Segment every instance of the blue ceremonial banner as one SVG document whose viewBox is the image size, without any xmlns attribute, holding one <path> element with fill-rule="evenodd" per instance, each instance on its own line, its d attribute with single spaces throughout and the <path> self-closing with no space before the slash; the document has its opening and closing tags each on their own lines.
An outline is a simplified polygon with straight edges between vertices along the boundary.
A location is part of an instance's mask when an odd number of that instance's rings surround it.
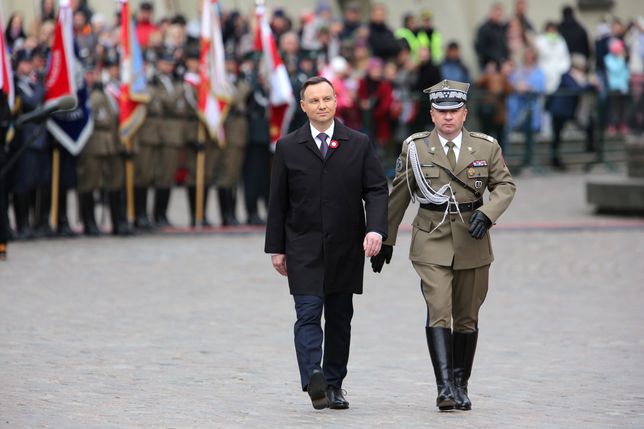
<svg viewBox="0 0 644 429">
<path fill-rule="evenodd" d="M 57 141 L 73 155 L 78 155 L 93 132 L 93 120 L 87 87 L 83 80 L 82 84 L 77 86 L 78 90 L 76 92 L 78 102 L 75 110 L 56 114 L 47 122 L 47 128 Z"/>
</svg>

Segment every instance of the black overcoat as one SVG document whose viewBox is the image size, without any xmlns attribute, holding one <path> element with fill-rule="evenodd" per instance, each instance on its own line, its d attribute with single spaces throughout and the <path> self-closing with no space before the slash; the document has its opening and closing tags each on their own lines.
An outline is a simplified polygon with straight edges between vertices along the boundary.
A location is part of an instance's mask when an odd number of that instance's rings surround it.
<svg viewBox="0 0 644 429">
<path fill-rule="evenodd" d="M 363 242 L 366 231 L 380 232 L 386 239 L 387 223 L 388 187 L 382 168 L 368 137 L 345 126 L 336 120 L 326 159 L 323 158 L 312 136 L 309 123 L 278 141 L 272 171 L 265 248 L 266 253 L 285 254 L 290 294 L 316 295 L 320 296 L 336 293 L 362 293 L 363 285 L 364 257 Z"/>
</svg>

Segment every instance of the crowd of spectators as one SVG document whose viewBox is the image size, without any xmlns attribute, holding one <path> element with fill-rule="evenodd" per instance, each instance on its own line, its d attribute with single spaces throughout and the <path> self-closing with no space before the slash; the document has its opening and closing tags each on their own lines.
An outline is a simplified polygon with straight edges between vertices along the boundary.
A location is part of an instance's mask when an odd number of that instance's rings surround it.
<svg viewBox="0 0 644 429">
<path fill-rule="evenodd" d="M 592 150 L 597 119 L 592 100 L 605 100 L 605 124 L 609 134 L 628 132 L 629 122 L 641 126 L 644 43 L 644 17 L 626 23 L 615 16 L 599 22 L 592 36 L 575 17 L 575 10 L 569 6 L 562 8 L 560 20 L 549 21 L 539 30 L 531 21 L 526 0 L 517 0 L 509 16 L 501 4 L 494 4 L 472 41 L 444 40 L 439 28 L 435 27 L 431 11 L 422 10 L 404 15 L 400 29 L 389 26 L 387 6 L 380 3 L 372 5 L 367 20 L 362 20 L 360 3 L 348 3 L 340 16 L 335 16 L 326 0 L 320 0 L 313 11 L 304 11 L 294 18 L 278 7 L 271 11 L 270 23 L 296 95 L 304 80 L 315 75 L 323 75 L 333 82 L 338 94 L 337 116 L 349 126 L 369 134 L 382 157 L 385 168 L 390 169 L 404 139 L 412 133 L 433 128 L 428 114 L 429 101 L 421 91 L 445 79 L 472 83 L 471 110 L 480 120 L 480 128 L 498 139 L 503 149 L 507 150 L 509 132 L 520 130 L 545 133 L 553 140 L 552 163 L 555 168 L 565 168 L 558 153 L 562 130 L 569 121 L 577 121 L 588 134 L 588 150 Z M 157 17 L 152 3 L 142 2 L 134 14 L 137 36 L 143 51 L 148 79 L 153 79 L 159 58 L 171 55 L 177 64 L 173 72 L 182 78 L 186 71 L 187 54 L 199 48 L 199 18 L 188 20 L 183 16 Z M 105 66 L 118 50 L 120 42 L 120 16 L 109 17 L 93 12 L 80 0 L 72 0 L 75 49 L 81 64 L 94 67 L 107 79 Z M 55 25 L 56 11 L 54 0 L 42 0 L 39 15 L 27 26 L 20 12 L 11 13 L 5 27 L 6 45 L 15 60 L 22 50 L 32 52 L 36 77 L 44 73 Z M 252 11 L 222 9 L 223 40 L 227 61 L 236 61 L 238 74 L 247 76 L 258 70 L 258 54 L 254 51 Z M 462 43 L 473 43 L 478 61 L 478 70 L 469 70 L 461 58 Z M 264 87 L 250 92 L 247 104 L 267 104 L 262 95 L 270 89 Z M 297 111 L 290 124 L 290 131 L 303 124 L 306 118 Z M 251 128 L 253 138 L 268 145 L 268 127 L 261 128 L 265 136 L 256 136 L 258 129 Z M 266 86 L 266 78 L 253 80 L 253 85 Z M 640 107 L 631 108 L 635 97 Z M 587 93 L 600 95 L 586 98 Z"/>
</svg>

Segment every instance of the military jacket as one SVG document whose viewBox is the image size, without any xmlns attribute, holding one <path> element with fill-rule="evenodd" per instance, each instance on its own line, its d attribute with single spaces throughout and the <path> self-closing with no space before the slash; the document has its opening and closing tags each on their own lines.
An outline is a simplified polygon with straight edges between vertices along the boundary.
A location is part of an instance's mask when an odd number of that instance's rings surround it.
<svg viewBox="0 0 644 429">
<path fill-rule="evenodd" d="M 146 107 L 147 107 L 145 120 L 137 132 L 136 136 L 140 143 L 147 146 L 157 146 L 162 144 L 161 135 L 161 125 L 163 121 L 163 107 L 161 98 L 157 96 L 156 87 L 151 80 L 148 84 L 148 90 L 150 94 L 150 100 Z"/>
<path fill-rule="evenodd" d="M 198 141 L 199 120 L 197 112 L 198 92 L 198 82 L 199 76 L 195 73 L 190 73 L 191 77 L 187 75 L 183 83 L 183 89 L 187 104 L 186 116 L 183 122 L 183 133 L 186 142 L 189 143 Z"/>
<path fill-rule="evenodd" d="M 99 87 L 93 89 L 90 95 L 90 100 L 94 124 L 94 130 L 83 150 L 83 155 L 105 155 L 118 154 L 120 146 L 118 133 L 119 115 L 117 101 L 109 94 Z"/>
<path fill-rule="evenodd" d="M 182 82 L 174 79 L 166 75 L 159 75 L 154 91 L 154 97 L 160 99 L 162 111 L 159 127 L 160 138 L 163 145 L 170 146 L 182 146 L 188 142 L 184 133 L 184 120 L 190 116 L 190 107 L 186 99 L 184 86 Z"/>
<path fill-rule="evenodd" d="M 242 147 L 246 146 L 248 138 L 248 127 L 249 127 L 247 115 L 247 99 L 251 89 L 250 82 L 241 79 L 236 82 L 234 92 L 224 126 L 226 138 L 226 144 L 231 147 Z"/>
<path fill-rule="evenodd" d="M 395 245 L 399 226 L 411 199 L 410 192 L 418 194 L 418 187 L 412 168 L 408 163 L 408 151 L 410 142 L 415 142 L 419 162 L 422 168 L 422 173 L 432 189 L 437 190 L 445 184 L 450 183 L 456 199 L 460 204 L 478 200 L 475 190 L 483 194 L 483 204 L 479 209 L 494 223 L 508 207 L 515 193 L 515 185 L 502 156 L 500 147 L 495 139 L 482 133 L 469 132 L 463 128 L 463 138 L 456 166 L 453 172 L 436 131 L 416 133 L 405 141 L 397 165 L 388 207 L 389 236 L 384 244 Z M 491 264 L 493 257 L 489 232 L 480 241 L 471 237 L 468 230 L 470 218 L 474 212 L 448 213 L 420 208 L 413 222 L 412 239 L 409 257 L 413 263 L 451 266 L 455 269 L 469 269 Z M 466 186 L 453 179 L 444 169 L 452 171 Z M 486 188 L 490 193 L 484 195 Z"/>
</svg>

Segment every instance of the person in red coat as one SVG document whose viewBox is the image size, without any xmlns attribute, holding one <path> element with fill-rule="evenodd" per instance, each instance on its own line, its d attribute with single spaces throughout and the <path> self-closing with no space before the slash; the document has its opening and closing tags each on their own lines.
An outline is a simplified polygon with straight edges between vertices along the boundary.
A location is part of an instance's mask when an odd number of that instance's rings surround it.
<svg viewBox="0 0 644 429">
<path fill-rule="evenodd" d="M 384 64 L 381 59 L 374 57 L 369 60 L 367 67 L 367 75 L 359 82 L 358 95 L 359 105 L 363 115 L 363 125 L 365 130 L 375 141 L 380 152 L 385 147 L 392 137 L 392 133 L 390 111 L 394 100 L 393 93 L 393 88 L 390 82 L 384 79 Z"/>
<path fill-rule="evenodd" d="M 307 391 L 315 408 L 345 409 L 349 406 L 341 390 L 347 371 L 354 294 L 362 294 L 364 257 L 378 254 L 383 240 L 387 235 L 388 186 L 384 174 L 369 138 L 335 120 L 336 96 L 331 82 L 322 77 L 313 77 L 305 81 L 300 92 L 300 106 L 310 120 L 297 130 L 279 140 L 276 146 L 271 179 L 265 247 L 265 252 L 271 254 L 272 263 L 277 272 L 288 278 L 289 289 L 294 299 L 297 319 L 294 330 L 296 352 L 303 390 Z M 323 311 L 325 316 L 325 330 L 320 326 Z"/>
</svg>

